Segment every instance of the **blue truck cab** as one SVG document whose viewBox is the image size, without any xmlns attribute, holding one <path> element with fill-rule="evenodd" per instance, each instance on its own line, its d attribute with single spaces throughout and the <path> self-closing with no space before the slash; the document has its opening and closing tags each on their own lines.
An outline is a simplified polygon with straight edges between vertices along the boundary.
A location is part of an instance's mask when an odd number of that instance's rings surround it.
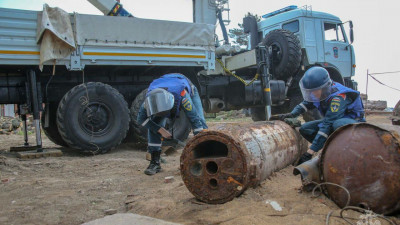
<svg viewBox="0 0 400 225">
<path fill-rule="evenodd" d="M 354 89 L 357 89 L 357 83 L 351 80 L 351 77 L 355 75 L 355 58 L 354 49 L 351 44 L 353 39 L 352 22 L 349 20 L 350 30 L 350 35 L 347 37 L 344 27 L 345 24 L 338 17 L 328 13 L 312 11 L 310 7 L 305 7 L 299 8 L 296 6 L 291 6 L 263 15 L 261 20 L 257 24 L 259 38 L 263 39 L 270 32 L 277 29 L 282 29 L 290 31 L 299 39 L 302 54 L 301 67 L 303 71 L 310 67 L 317 65 L 324 67 L 329 71 L 332 79 Z"/>
</svg>

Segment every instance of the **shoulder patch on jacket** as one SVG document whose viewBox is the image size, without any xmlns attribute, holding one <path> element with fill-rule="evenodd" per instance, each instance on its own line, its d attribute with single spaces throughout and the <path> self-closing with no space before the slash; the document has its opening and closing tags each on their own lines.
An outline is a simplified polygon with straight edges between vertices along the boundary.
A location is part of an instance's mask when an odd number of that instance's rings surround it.
<svg viewBox="0 0 400 225">
<path fill-rule="evenodd" d="M 330 103 L 330 108 L 331 112 L 338 112 L 338 111 L 340 107 L 340 100 L 339 98 L 339 102 L 335 101 L 332 100 L 331 105 Z"/>
<path fill-rule="evenodd" d="M 182 101 L 182 104 L 185 110 L 188 111 L 192 111 L 192 105 L 188 98 L 185 97 Z"/>
</svg>

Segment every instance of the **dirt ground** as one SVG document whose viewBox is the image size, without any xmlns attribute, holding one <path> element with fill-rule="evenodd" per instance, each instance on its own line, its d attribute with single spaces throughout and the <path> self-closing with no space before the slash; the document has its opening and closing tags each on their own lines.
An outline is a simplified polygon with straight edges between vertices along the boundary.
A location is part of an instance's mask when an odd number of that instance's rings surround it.
<svg viewBox="0 0 400 225">
<path fill-rule="evenodd" d="M 12 154 L 7 152 L 10 146 L 17 146 L 23 143 L 23 135 L 0 135 L 0 142 L 0 174 L 1 178 L 0 189 L 0 224 L 79 224 L 104 217 L 107 210 L 115 211 L 120 213 L 129 212 L 184 224 L 325 224 L 325 217 L 331 210 L 335 210 L 329 224 L 348 224 L 337 217 L 340 209 L 331 201 L 324 196 L 313 198 L 310 193 L 302 193 L 298 191 L 301 186 L 300 178 L 292 175 L 293 166 L 277 172 L 255 189 L 251 188 L 239 197 L 228 203 L 216 205 L 205 204 L 197 201 L 184 185 L 180 176 L 179 166 L 180 148 L 172 155 L 164 156 L 166 163 L 162 165 L 164 171 L 154 176 L 146 176 L 143 172 L 149 163 L 145 159 L 145 149 L 127 144 L 121 146 L 107 154 L 94 156 L 82 156 L 68 149 L 58 147 L 44 136 L 43 145 L 47 148 L 60 148 L 65 154 L 61 157 L 54 157 L 24 160 L 19 160 Z M 380 124 L 385 123 L 390 124 L 389 116 L 375 115 L 368 118 L 370 122 Z M 282 207 L 282 211 L 276 211 L 271 205 L 266 203 L 267 199 L 275 201 Z M 355 218 L 354 223 L 360 218 L 360 213 L 348 212 L 347 216 Z M 174 176 L 174 181 L 166 184 L 163 179 L 168 176 Z M 30 139 L 33 144 L 34 138 L 33 134 Z M 399 223 L 400 219 L 393 218 Z"/>
</svg>

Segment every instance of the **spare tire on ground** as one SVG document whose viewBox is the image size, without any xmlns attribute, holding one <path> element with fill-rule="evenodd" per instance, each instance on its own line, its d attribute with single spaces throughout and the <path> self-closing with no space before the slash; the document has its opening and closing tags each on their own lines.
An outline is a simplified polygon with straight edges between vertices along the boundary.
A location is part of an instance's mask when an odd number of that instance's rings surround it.
<svg viewBox="0 0 400 225">
<path fill-rule="evenodd" d="M 290 77 L 295 75 L 298 70 L 300 66 L 301 60 L 301 47 L 300 42 L 296 35 L 289 31 L 281 29 L 277 29 L 269 32 L 266 36 L 262 42 L 262 45 L 272 47 L 273 61 L 273 74 L 274 79 L 280 79 L 284 80 Z"/>
<path fill-rule="evenodd" d="M 57 112 L 57 125 L 61 136 L 66 143 L 71 147 L 84 153 L 97 154 L 107 152 L 120 144 L 125 137 L 128 130 L 130 121 L 128 105 L 121 94 L 115 89 L 109 85 L 98 82 L 90 82 L 76 86 L 66 93 L 59 104 Z"/>
</svg>

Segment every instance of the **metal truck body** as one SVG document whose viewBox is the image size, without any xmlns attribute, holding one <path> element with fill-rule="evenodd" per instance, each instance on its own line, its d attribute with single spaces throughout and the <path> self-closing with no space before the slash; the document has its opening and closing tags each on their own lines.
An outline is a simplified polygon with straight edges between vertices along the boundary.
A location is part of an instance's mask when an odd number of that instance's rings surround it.
<svg viewBox="0 0 400 225">
<path fill-rule="evenodd" d="M 294 34 L 289 31 L 280 29 L 278 34 L 295 40 L 297 34 L 304 49 L 295 45 L 297 63 L 291 65 L 293 71 L 279 74 L 274 63 L 279 60 L 276 48 L 266 50 L 269 44 L 258 38 L 256 43 L 262 43 L 263 47 L 246 51 L 230 44 L 224 26 L 223 12 L 229 11 L 228 0 L 193 0 L 194 23 L 178 22 L 135 18 L 118 3 L 106 14 L 112 0 L 89 0 L 98 3 L 97 7 L 106 15 L 117 15 L 122 11 L 124 16 L 102 16 L 65 13 L 63 21 L 58 15 L 54 24 L 45 20 L 53 11 L 32 11 L 0 8 L 0 104 L 18 104 L 19 115 L 34 114 L 38 128 L 39 111 L 43 111 L 41 118 L 43 130 L 50 139 L 57 144 L 77 148 L 83 151 L 105 152 L 117 146 L 125 137 L 138 136 L 145 138 L 147 133 L 136 121 L 138 110 L 145 97 L 147 87 L 153 80 L 166 73 L 183 73 L 198 87 L 206 112 L 247 108 L 252 108 L 253 120 L 266 120 L 265 109 L 272 107 L 272 113 L 288 111 L 292 105 L 302 99 L 297 84 L 306 68 L 315 64 L 338 65 L 333 63 L 328 63 L 326 55 L 320 53 L 320 47 L 327 46 L 328 42 L 317 42 L 323 37 L 315 30 L 309 38 L 307 21 L 311 19 L 314 25 L 327 19 L 335 24 L 341 22 L 338 18 L 314 12 L 311 17 L 300 9 L 278 14 L 256 25 L 255 37 L 270 35 L 272 29 L 282 28 L 293 20 L 299 20 L 299 32 Z M 70 34 L 56 33 L 61 42 L 65 41 L 73 50 L 64 57 L 44 61 L 42 70 L 38 70 L 46 54 L 62 55 L 64 48 L 55 47 L 45 48 L 42 42 L 49 26 L 68 25 L 71 30 Z M 183 114 L 175 123 L 169 125 L 176 139 L 186 140 L 191 126 Z M 224 44 L 220 47 L 215 38 L 215 23 L 218 19 L 224 34 Z M 257 80 L 247 86 L 242 83 L 252 79 L 258 72 L 261 76 L 261 81 Z M 230 75 L 227 71 L 235 71 L 243 80 L 239 80 Z M 270 97 L 266 97 L 264 90 L 270 90 Z M 354 51 L 350 45 L 346 53 Z M 338 54 L 342 56 L 342 47 Z M 281 69 L 285 69 L 285 65 L 280 65 Z M 279 17 L 286 14 L 291 16 Z M 44 110 L 41 103 L 45 103 Z"/>
<path fill-rule="evenodd" d="M 144 19 L 121 17 L 107 17 L 95 15 L 76 14 L 71 15 L 71 22 L 75 31 L 75 37 L 77 42 L 76 51 L 71 56 L 61 60 L 57 60 L 56 65 L 63 65 L 68 70 L 82 70 L 87 66 L 181 66 L 202 67 L 202 69 L 214 69 L 215 54 L 214 33 L 214 25 Z M 39 64 L 40 45 L 36 43 L 38 25 L 41 19 L 42 12 L 34 11 L 0 8 L 1 33 L 0 52 L 0 65 L 16 65 L 23 66 L 30 65 L 34 66 Z M 146 32 L 137 32 L 138 29 L 146 29 Z M 51 61 L 46 65 L 54 65 Z"/>
<path fill-rule="evenodd" d="M 294 6 L 290 6 L 280 10 L 270 13 L 264 15 L 262 20 L 257 23 L 259 35 L 264 38 L 270 31 L 278 29 L 284 29 L 293 32 L 298 38 L 300 42 L 303 54 L 302 65 L 306 68 L 317 65 L 327 68 L 333 78 L 338 80 L 342 79 L 346 85 L 355 89 L 357 88 L 357 84 L 350 78 L 355 75 L 355 53 L 350 39 L 346 34 L 343 22 L 336 16 L 323 12 L 313 11 L 308 7 L 298 8 Z"/>
</svg>

